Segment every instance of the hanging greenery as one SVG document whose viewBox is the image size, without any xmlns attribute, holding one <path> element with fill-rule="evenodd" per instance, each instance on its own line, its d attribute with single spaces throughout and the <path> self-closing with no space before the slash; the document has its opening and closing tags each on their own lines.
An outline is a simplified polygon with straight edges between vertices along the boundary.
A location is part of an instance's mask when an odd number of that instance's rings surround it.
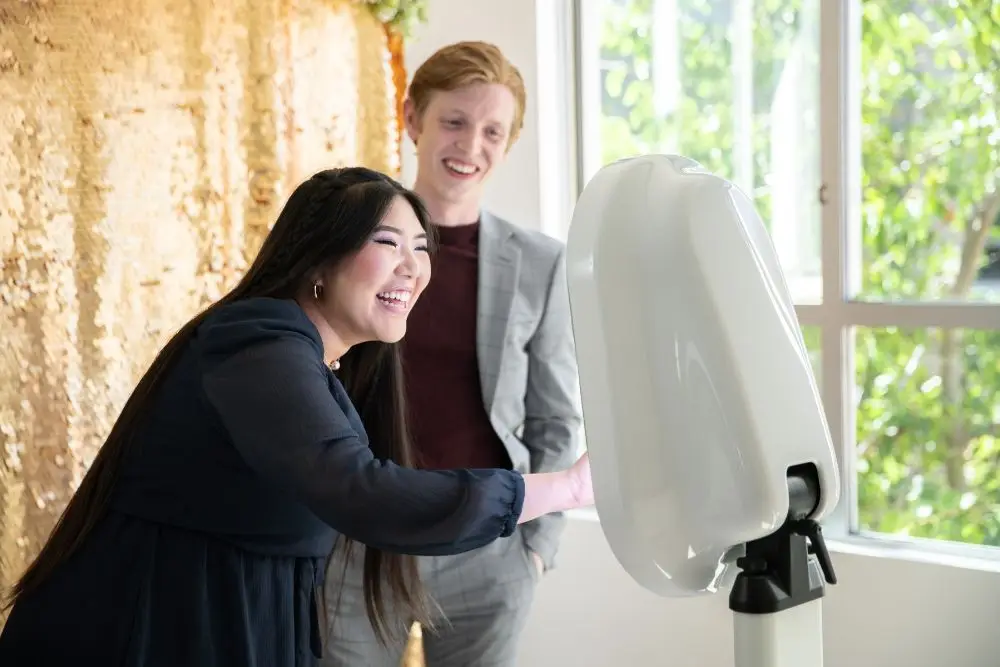
<svg viewBox="0 0 1000 667">
<path fill-rule="evenodd" d="M 427 0 L 357 0 L 362 4 L 368 6 L 377 19 L 389 28 L 405 37 L 409 37 L 413 29 L 426 21 Z"/>
</svg>

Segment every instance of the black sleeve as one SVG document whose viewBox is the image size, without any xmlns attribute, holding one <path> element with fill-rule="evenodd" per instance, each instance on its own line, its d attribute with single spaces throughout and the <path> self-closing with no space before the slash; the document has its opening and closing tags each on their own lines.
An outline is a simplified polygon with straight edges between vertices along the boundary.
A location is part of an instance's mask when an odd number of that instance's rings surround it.
<svg viewBox="0 0 1000 667">
<path fill-rule="evenodd" d="M 376 460 L 370 448 L 362 442 L 330 391 L 328 372 L 307 340 L 291 337 L 249 347 L 206 371 L 202 383 L 209 402 L 217 411 L 234 444 L 250 467 L 263 477 L 291 492 L 332 528 L 354 540 L 387 551 L 418 555 L 447 555 L 471 550 L 513 533 L 523 505 L 524 481 L 519 473 L 508 470 L 423 471 L 403 468 L 389 461 Z"/>
</svg>

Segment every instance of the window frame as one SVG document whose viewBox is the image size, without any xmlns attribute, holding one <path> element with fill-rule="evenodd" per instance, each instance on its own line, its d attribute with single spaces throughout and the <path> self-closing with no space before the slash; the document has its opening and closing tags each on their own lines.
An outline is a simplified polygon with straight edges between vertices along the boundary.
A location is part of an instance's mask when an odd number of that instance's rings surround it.
<svg viewBox="0 0 1000 667">
<path fill-rule="evenodd" d="M 858 518 L 854 395 L 855 368 L 854 327 L 867 327 L 1000 329 L 1000 304 L 968 302 L 876 302 L 856 300 L 860 284 L 860 225 L 848 222 L 860 220 L 861 192 L 860 88 L 861 0 L 845 0 L 841 2 L 820 2 L 820 146 L 821 252 L 822 302 L 795 306 L 800 325 L 819 327 L 821 334 L 821 371 L 819 386 L 841 472 L 841 498 L 835 511 L 823 521 L 826 537 L 848 551 L 870 555 L 887 555 L 1000 571 L 1000 548 L 923 538 L 912 538 L 860 531 Z M 600 108 L 600 89 L 595 76 L 582 76 L 598 68 L 596 53 L 585 48 L 598 28 L 600 2 L 573 0 L 567 3 L 538 3 L 561 6 L 549 18 L 555 21 L 538 26 L 539 53 L 552 52 L 550 25 L 557 25 L 561 38 L 558 58 L 564 59 L 557 81 L 540 78 L 539 107 L 558 105 L 570 146 L 559 149 L 559 160 L 571 177 L 552 184 L 571 188 L 569 195 L 559 194 L 561 201 L 575 202 L 595 164 L 600 165 L 599 142 L 586 141 L 599 127 L 600 114 L 587 111 Z M 572 214 L 572 205 L 562 208 L 557 223 L 552 220 L 555 210 L 543 218 L 543 230 L 565 241 Z M 596 519 L 595 512 L 577 512 L 576 517 Z"/>
</svg>

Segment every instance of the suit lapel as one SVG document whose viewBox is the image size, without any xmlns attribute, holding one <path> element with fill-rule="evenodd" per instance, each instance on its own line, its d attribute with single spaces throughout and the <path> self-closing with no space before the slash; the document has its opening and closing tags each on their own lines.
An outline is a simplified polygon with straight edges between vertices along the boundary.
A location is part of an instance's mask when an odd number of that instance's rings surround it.
<svg viewBox="0 0 1000 667">
<path fill-rule="evenodd" d="M 485 406 L 488 411 L 492 409 L 501 367 L 506 333 L 517 282 L 520 262 L 520 249 L 511 241 L 512 232 L 488 212 L 482 211 L 480 219 L 477 311 L 477 350 L 480 372 L 480 378 Z"/>
</svg>

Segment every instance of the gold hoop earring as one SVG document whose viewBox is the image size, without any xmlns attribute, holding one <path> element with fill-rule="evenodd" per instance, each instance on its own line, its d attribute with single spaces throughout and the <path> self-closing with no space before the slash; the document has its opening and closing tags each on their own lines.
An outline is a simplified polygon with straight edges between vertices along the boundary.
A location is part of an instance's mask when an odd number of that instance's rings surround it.
<svg viewBox="0 0 1000 667">
<path fill-rule="evenodd" d="M 315 300 L 320 300 L 323 290 L 323 289 L 318 283 L 313 285 L 313 295 Z"/>
</svg>

